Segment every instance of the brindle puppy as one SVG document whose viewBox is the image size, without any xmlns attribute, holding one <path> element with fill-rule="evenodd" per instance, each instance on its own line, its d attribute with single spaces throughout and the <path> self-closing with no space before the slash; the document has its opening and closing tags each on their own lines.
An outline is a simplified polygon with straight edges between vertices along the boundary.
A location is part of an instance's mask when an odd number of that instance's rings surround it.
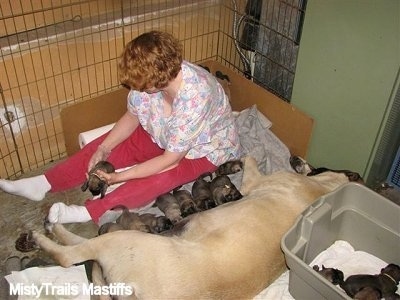
<svg viewBox="0 0 400 300">
<path fill-rule="evenodd" d="M 170 221 L 174 224 L 178 222 L 183 219 L 178 201 L 171 193 L 166 193 L 157 197 L 154 205 L 158 207 Z"/>
<path fill-rule="evenodd" d="M 103 234 L 112 232 L 120 230 L 124 230 L 124 228 L 119 224 L 111 222 L 107 222 L 100 226 L 99 230 L 98 231 L 98 235 L 102 235 Z"/>
<path fill-rule="evenodd" d="M 181 189 L 183 190 L 173 190 L 173 195 L 177 200 L 178 201 L 181 212 L 181 214 L 183 218 L 188 216 L 189 215 L 197 212 L 197 209 L 192 197 L 192 196 L 189 191 L 185 190 Z"/>
<path fill-rule="evenodd" d="M 231 160 L 233 161 L 229 161 L 219 166 L 215 173 L 217 176 L 222 175 L 226 175 L 233 174 L 239 172 L 243 170 L 243 162 L 240 160 Z"/>
<path fill-rule="evenodd" d="M 157 216 L 153 214 L 149 213 L 146 213 L 139 215 L 140 220 L 150 228 L 150 232 L 153 233 L 160 233 L 167 230 L 171 229 L 173 226 L 172 222 L 166 217 L 164 216 Z"/>
<path fill-rule="evenodd" d="M 116 220 L 116 224 L 120 225 L 124 230 L 138 230 L 144 232 L 150 232 L 150 230 L 148 226 L 140 220 L 139 215 L 139 214 L 134 212 L 130 212 L 125 206 L 122 213 Z"/>
<path fill-rule="evenodd" d="M 211 181 L 210 185 L 210 189 L 214 200 L 216 205 L 220 205 L 227 202 L 234 201 L 241 199 L 243 197 L 242 195 L 227 175 L 221 175 L 216 177 Z"/>
<path fill-rule="evenodd" d="M 399 283 L 400 279 L 400 266 L 395 264 L 391 263 L 381 270 L 380 274 L 374 275 L 364 274 L 352 275 L 347 278 L 340 286 L 350 297 L 353 297 L 361 290 L 366 287 L 370 287 L 379 290 L 383 298 L 387 296 L 393 297 L 393 295 L 396 295 L 397 287 Z"/>
<path fill-rule="evenodd" d="M 206 173 L 201 176 L 193 183 L 192 188 L 192 194 L 193 200 L 196 206 L 198 211 L 202 211 L 210 209 L 216 206 L 210 188 L 210 182 L 205 180 L 204 178 L 208 176 L 210 177 L 210 180 L 212 180 L 212 174 L 210 173 Z"/>
<path fill-rule="evenodd" d="M 332 284 L 337 285 L 343 283 L 344 277 L 344 275 L 342 271 L 338 269 L 332 268 L 325 268 L 323 264 L 321 269 L 320 270 L 318 265 L 314 265 L 313 268 L 316 271 L 322 276 L 332 283 Z"/>
<path fill-rule="evenodd" d="M 97 169 L 103 171 L 107 173 L 112 173 L 116 170 L 115 169 L 113 165 L 107 161 L 99 161 L 89 172 L 87 180 L 84 183 L 81 187 L 82 192 L 87 190 L 88 188 L 90 192 L 91 192 L 93 196 L 101 195 L 100 198 L 104 198 L 108 186 L 107 182 L 99 177 L 100 176 L 96 174 Z"/>
</svg>

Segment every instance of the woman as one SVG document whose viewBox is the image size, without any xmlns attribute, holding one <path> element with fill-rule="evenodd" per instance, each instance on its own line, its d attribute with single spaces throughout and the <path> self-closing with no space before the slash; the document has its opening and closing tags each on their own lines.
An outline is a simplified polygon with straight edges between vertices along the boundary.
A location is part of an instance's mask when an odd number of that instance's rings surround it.
<svg viewBox="0 0 400 300">
<path fill-rule="evenodd" d="M 101 199 L 86 201 L 85 206 L 69 205 L 60 202 L 53 204 L 48 215 L 49 221 L 55 223 L 88 222 L 91 218 L 95 223 L 108 210 L 119 205 L 134 208 L 144 206 L 161 194 L 168 192 L 174 188 L 194 180 L 203 173 L 215 171 L 218 165 L 230 160 L 239 158 L 239 141 L 229 101 L 222 88 L 213 76 L 205 70 L 182 59 L 182 47 L 177 39 L 165 32 L 152 31 L 139 36 L 127 44 L 120 58 L 119 65 L 119 78 L 122 84 L 130 88 L 128 99 L 127 111 L 117 122 L 110 132 L 91 142 L 77 153 L 39 176 L 15 181 L 0 180 L 0 188 L 7 192 L 25 197 L 32 200 L 42 200 L 48 191 L 57 192 L 81 185 L 86 179 L 87 173 L 99 160 L 108 160 L 117 169 L 134 166 L 124 171 L 107 174 L 98 170 L 98 174 L 110 184 L 126 182 Z"/>
</svg>

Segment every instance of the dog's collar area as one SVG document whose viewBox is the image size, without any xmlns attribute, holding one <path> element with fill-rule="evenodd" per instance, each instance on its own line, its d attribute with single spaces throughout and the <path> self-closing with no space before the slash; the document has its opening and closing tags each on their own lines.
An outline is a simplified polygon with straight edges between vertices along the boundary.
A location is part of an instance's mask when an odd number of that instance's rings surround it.
<svg viewBox="0 0 400 300">
<path fill-rule="evenodd" d="M 90 173 L 90 175 L 92 175 L 96 177 L 101 181 L 104 182 L 108 182 L 103 178 L 102 178 L 97 174 L 94 172 Z"/>
<path fill-rule="evenodd" d="M 97 173 L 93 172 L 89 174 L 92 175 L 96 177 L 101 180 L 103 180 Z"/>
<path fill-rule="evenodd" d="M 391 280 L 397 285 L 398 283 L 392 276 L 386 273 L 381 273 L 386 276 Z"/>
</svg>

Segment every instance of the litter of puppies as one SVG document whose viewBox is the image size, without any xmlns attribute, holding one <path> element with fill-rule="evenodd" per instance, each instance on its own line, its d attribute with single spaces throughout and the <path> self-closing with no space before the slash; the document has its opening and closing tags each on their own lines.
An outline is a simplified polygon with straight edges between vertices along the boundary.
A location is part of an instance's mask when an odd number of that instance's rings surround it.
<svg viewBox="0 0 400 300">
<path fill-rule="evenodd" d="M 134 212 L 130 212 L 126 207 L 122 207 L 123 212 L 116 221 L 103 224 L 99 229 L 98 233 L 99 235 L 118 230 L 136 230 L 153 233 L 157 234 L 170 229 L 177 223 L 181 221 L 185 218 L 193 214 L 210 209 L 227 202 L 239 200 L 243 197 L 237 188 L 231 181 L 228 175 L 240 172 L 243 168 L 243 163 L 239 160 L 233 160 L 222 165 L 216 170 L 214 178 L 212 173 L 203 174 L 193 183 L 191 192 L 180 187 L 175 188 L 174 190 L 157 197 L 153 206 L 157 207 L 165 216 L 159 216 L 150 213 L 140 214 Z M 209 177 L 209 182 L 204 178 Z"/>
<path fill-rule="evenodd" d="M 341 287 L 346 293 L 350 297 L 354 299 L 400 299 L 400 295 L 396 293 L 400 279 L 400 266 L 392 263 L 381 269 L 379 274 L 374 275 L 366 274 L 357 274 L 348 276 L 345 281 L 343 271 L 333 268 L 325 268 L 322 264 L 322 268 L 314 264 L 313 269 L 333 284 Z"/>
</svg>

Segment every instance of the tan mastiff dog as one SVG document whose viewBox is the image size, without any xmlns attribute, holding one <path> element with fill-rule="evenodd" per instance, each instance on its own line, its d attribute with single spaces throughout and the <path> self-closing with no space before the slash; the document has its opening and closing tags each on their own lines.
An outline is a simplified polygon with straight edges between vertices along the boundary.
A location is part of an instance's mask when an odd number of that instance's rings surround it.
<svg viewBox="0 0 400 300">
<path fill-rule="evenodd" d="M 58 244 L 41 234 L 33 232 L 33 237 L 38 246 L 52 255 L 62 266 L 66 267 L 88 260 L 95 260 L 98 264 L 95 270 L 102 270 L 102 277 L 94 276 L 97 285 L 104 278 L 103 284 L 107 285 L 123 283 L 130 287 L 133 294 L 122 298 L 127 299 L 248 299 L 254 297 L 280 275 L 285 267 L 284 256 L 280 248 L 280 239 L 294 222 L 295 218 L 311 203 L 318 197 L 349 181 L 347 176 L 341 173 L 327 172 L 310 177 L 290 172 L 277 172 L 267 176 L 260 174 L 254 159 L 248 156 L 244 161 L 244 171 L 241 192 L 244 196 L 241 200 L 227 203 L 213 209 L 192 215 L 177 224 L 169 236 L 157 235 L 134 230 L 112 232 L 87 240 L 73 234 L 59 224 L 53 225 L 53 232 L 64 246 Z"/>
</svg>

